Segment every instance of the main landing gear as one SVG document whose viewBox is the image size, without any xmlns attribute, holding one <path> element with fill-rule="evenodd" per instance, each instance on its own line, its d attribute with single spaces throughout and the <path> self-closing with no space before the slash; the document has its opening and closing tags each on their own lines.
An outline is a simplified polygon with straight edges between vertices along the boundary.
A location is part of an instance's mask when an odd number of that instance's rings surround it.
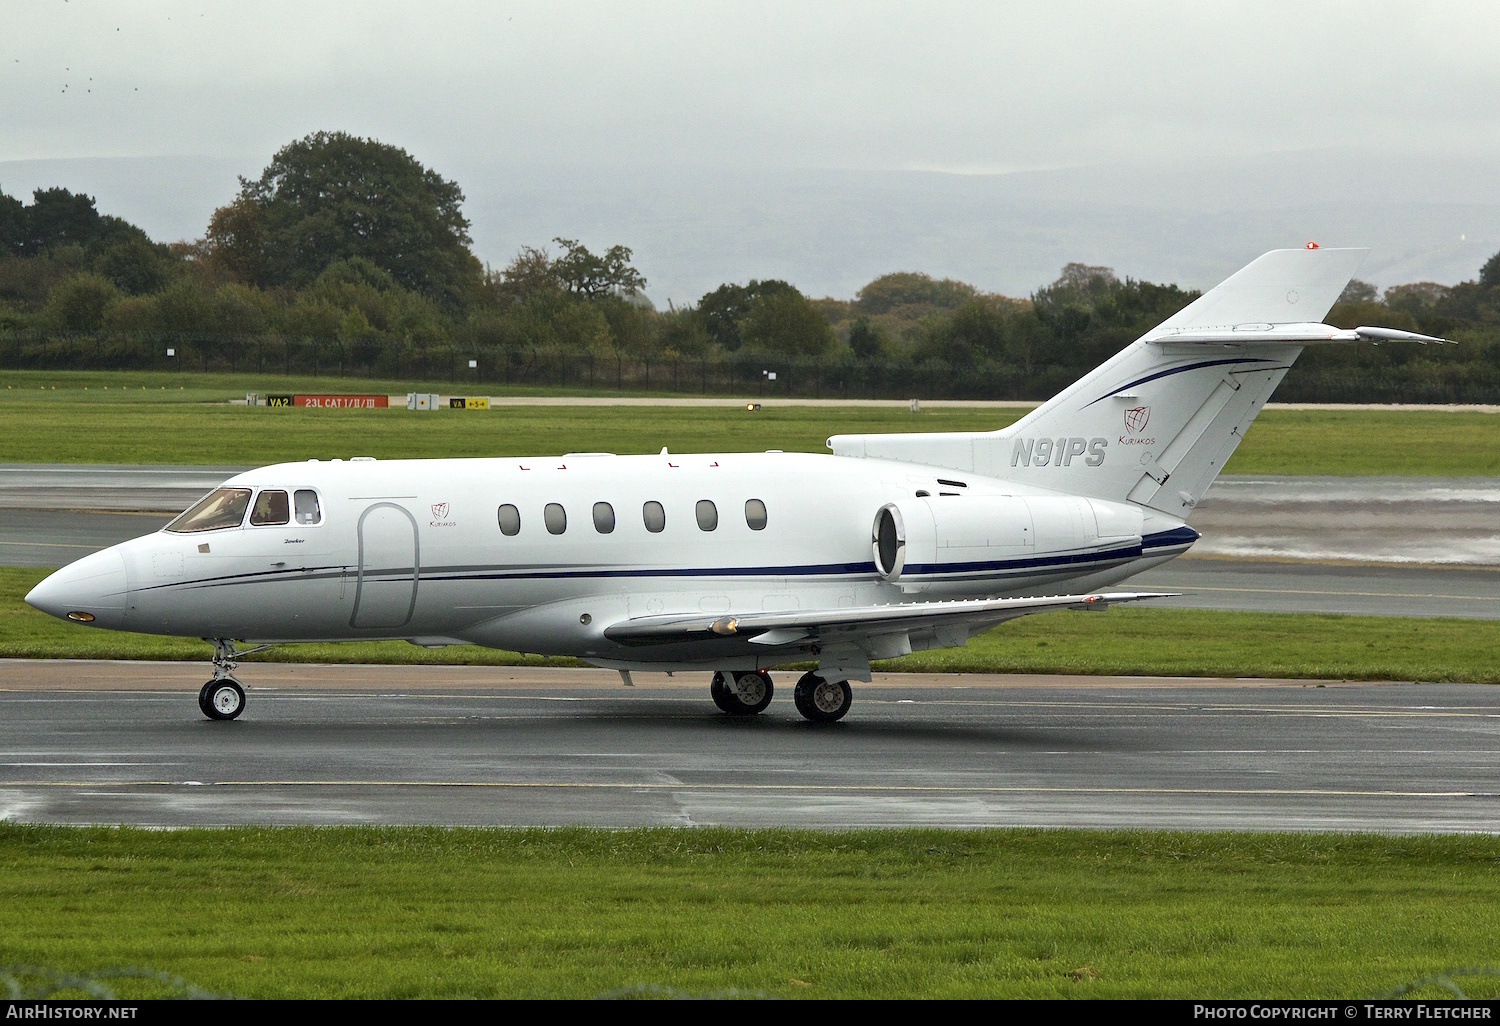
<svg viewBox="0 0 1500 1026">
<path fill-rule="evenodd" d="M 770 704 L 774 689 L 770 674 L 763 670 L 759 671 L 734 672 L 731 676 L 719 671 L 715 673 L 710 686 L 710 694 L 716 706 L 729 715 L 740 716 L 758 714 Z"/>
<path fill-rule="evenodd" d="M 753 715 L 762 711 L 770 704 L 773 693 L 772 679 L 765 670 L 727 673 L 716 671 L 711 682 L 710 693 L 715 705 L 721 710 L 733 716 Z M 830 723 L 839 720 L 847 713 L 852 703 L 852 689 L 847 680 L 829 681 L 810 671 L 798 681 L 794 693 L 794 702 L 800 714 L 814 723 Z"/>
<path fill-rule="evenodd" d="M 800 714 L 812 722 L 829 723 L 839 720 L 847 713 L 852 703 L 852 689 L 847 680 L 829 681 L 809 671 L 799 679 L 794 691 L 794 702 Z"/>
<path fill-rule="evenodd" d="M 232 641 L 224 639 L 207 639 L 214 645 L 213 676 L 199 692 L 198 701 L 200 709 L 206 717 L 216 720 L 233 720 L 243 712 L 246 702 L 245 688 L 233 676 L 238 658 L 251 652 L 261 651 L 271 646 L 262 646 L 244 651 L 238 650 Z"/>
</svg>

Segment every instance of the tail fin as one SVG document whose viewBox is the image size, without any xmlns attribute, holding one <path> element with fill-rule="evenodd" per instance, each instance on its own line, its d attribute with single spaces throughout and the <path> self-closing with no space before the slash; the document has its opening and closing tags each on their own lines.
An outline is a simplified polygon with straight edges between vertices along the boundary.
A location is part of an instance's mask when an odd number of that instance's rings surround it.
<svg viewBox="0 0 1500 1026">
<path fill-rule="evenodd" d="M 1362 249 L 1275 250 L 1262 256 L 1016 423 L 998 432 L 836 436 L 827 442 L 834 452 L 956 468 L 1064 492 L 1115 501 L 1129 501 L 1181 517 L 1199 501 L 1306 343 L 1356 340 L 1357 336 L 1320 323 L 1368 252 Z"/>
</svg>

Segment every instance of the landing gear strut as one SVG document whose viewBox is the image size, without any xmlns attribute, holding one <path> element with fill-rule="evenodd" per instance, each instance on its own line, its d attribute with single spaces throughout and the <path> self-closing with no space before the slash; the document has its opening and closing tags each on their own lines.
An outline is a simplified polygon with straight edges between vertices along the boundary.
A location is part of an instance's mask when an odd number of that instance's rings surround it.
<svg viewBox="0 0 1500 1026">
<path fill-rule="evenodd" d="M 794 702 L 800 714 L 812 722 L 829 723 L 839 720 L 847 713 L 852 703 L 852 689 L 847 680 L 837 681 L 828 681 L 813 672 L 808 672 L 799 679 L 794 691 Z"/>
<path fill-rule="evenodd" d="M 213 676 L 201 689 L 198 698 L 199 707 L 206 717 L 216 720 L 233 720 L 243 712 L 246 702 L 246 691 L 233 675 L 239 657 L 253 652 L 265 650 L 269 645 L 243 651 L 239 650 L 232 641 L 224 639 L 205 639 L 212 643 L 215 651 L 212 662 Z"/>
<path fill-rule="evenodd" d="M 731 678 L 722 672 L 716 672 L 711 682 L 710 693 L 715 705 L 726 713 L 737 716 L 758 714 L 771 703 L 774 689 L 770 675 L 763 671 L 734 672 Z"/>
</svg>

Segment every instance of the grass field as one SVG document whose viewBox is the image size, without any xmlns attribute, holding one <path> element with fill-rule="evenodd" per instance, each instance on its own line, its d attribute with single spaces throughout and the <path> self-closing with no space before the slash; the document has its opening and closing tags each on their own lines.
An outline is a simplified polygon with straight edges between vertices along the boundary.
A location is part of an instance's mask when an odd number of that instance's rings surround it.
<svg viewBox="0 0 1500 1026">
<path fill-rule="evenodd" d="M 1493 657 L 1500 645 L 1500 621 L 1256 613 L 1116 607 L 1103 612 L 1060 612 L 1035 615 L 994 629 L 961 649 L 931 651 L 876 664 L 877 669 L 892 671 L 1060 673 L 1233 677 L 1274 677 L 1500 683 L 1500 666 Z M 49 571 L 26 568 L 0 568 L 0 658 L 123 658 L 209 661 L 212 649 L 202 641 L 106 631 L 64 622 L 25 606 L 22 596 Z M 528 656 L 470 646 L 426 650 L 401 641 L 287 646 L 248 659 L 287 662 L 581 666 L 576 660 Z"/>
<path fill-rule="evenodd" d="M 250 997 L 571 997 L 687 994 L 807 997 L 1368 997 L 1445 970 L 1500 963 L 1500 838 L 1059 831 L 883 832 L 494 830 L 399 828 L 254 829 L 154 831 L 0 825 L 0 962 L 81 972 L 131 965 L 165 971 L 208 991 Z M 1472 996 L 1493 996 L 1496 979 L 1459 978 Z M 121 995 L 161 992 L 150 984 L 122 981 Z"/>
<path fill-rule="evenodd" d="M 674 451 L 753 451 L 779 449 L 822 452 L 828 434 L 857 432 L 991 430 L 1013 422 L 1023 410 L 930 409 L 918 415 L 892 408 L 767 408 L 753 414 L 735 408 L 511 407 L 487 411 L 414 413 L 403 410 L 329 411 L 235 407 L 225 403 L 250 391 L 365 391 L 401 393 L 420 387 L 412 383 L 324 379 L 295 380 L 219 375 L 0 372 L 0 462 L 152 463 L 262 465 L 278 461 L 370 455 L 382 458 L 546 454 L 570 451 L 657 452 L 664 444 Z M 1227 473 L 1436 476 L 1500 475 L 1500 417 L 1471 413 L 1362 411 L 1272 411 L 1263 413 L 1225 469 Z"/>
</svg>

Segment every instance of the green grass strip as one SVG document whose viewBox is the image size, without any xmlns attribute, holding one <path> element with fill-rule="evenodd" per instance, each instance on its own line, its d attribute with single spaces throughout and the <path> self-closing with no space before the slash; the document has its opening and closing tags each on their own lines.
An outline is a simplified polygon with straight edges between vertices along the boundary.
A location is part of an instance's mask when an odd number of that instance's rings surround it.
<svg viewBox="0 0 1500 1026">
<path fill-rule="evenodd" d="M 358 455 L 392 458 L 540 455 L 569 451 L 656 452 L 664 445 L 676 452 L 787 450 L 825 452 L 824 439 L 835 433 L 992 430 L 1011 424 L 1024 410 L 928 409 L 918 415 L 891 408 L 766 408 L 753 414 L 737 408 L 621 407 L 505 407 L 487 411 L 325 410 L 249 408 L 224 405 L 248 391 L 385 392 L 397 394 L 440 386 L 352 379 L 286 379 L 248 375 L 190 375 L 87 372 L 0 372 L 0 461 L 54 463 L 153 463 L 246 465 Z M 1277 410 L 1263 413 L 1225 469 L 1230 474 L 1449 476 L 1500 476 L 1500 417 L 1477 413 Z M 546 390 L 506 389 L 507 394 L 532 394 Z"/>
<path fill-rule="evenodd" d="M 1136 606 L 1097 612 L 1056 612 L 1027 617 L 978 636 L 962 649 L 931 651 L 876 664 L 877 669 L 892 671 L 1058 673 L 1231 677 L 1274 677 L 1499 683 L 1500 621 L 1152 609 Z M 24 605 L 23 595 L 50 571 L 27 568 L 0 568 L 0 658 L 110 658 L 208 661 L 212 649 L 203 641 L 107 631 L 58 620 Z M 402 642 L 355 642 L 339 644 L 285 645 L 249 659 L 283 662 L 582 666 L 577 660 L 531 656 L 470 646 L 424 649 Z"/>
<path fill-rule="evenodd" d="M 0 825 L 0 961 L 80 974 L 119 967 L 150 968 L 211 992 L 252 997 L 589 997 L 608 993 L 837 997 L 1314 997 L 1349 999 L 1376 995 L 1455 968 L 1500 964 L 1500 840 L 1489 836 L 1420 837 L 1009 830 L 832 832 L 652 829 L 620 831 L 396 828 L 263 828 L 171 831 Z M 1494 996 L 1495 979 L 1464 978 L 1471 996 Z M 154 993 L 151 981 L 119 980 L 117 993 Z M 1443 997 L 1435 986 L 1407 996 Z"/>
</svg>

